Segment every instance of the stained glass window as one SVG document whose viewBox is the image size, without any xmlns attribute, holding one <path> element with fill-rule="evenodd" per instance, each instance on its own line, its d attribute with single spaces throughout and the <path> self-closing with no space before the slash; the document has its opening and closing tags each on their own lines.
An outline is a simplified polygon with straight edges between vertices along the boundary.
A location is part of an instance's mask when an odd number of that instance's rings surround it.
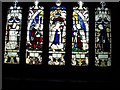
<svg viewBox="0 0 120 90">
<path fill-rule="evenodd" d="M 38 6 L 38 3 L 40 2 L 36 1 L 35 2 L 35 6 L 29 8 L 28 22 L 26 23 L 28 23 L 27 30 L 27 38 L 26 47 L 27 45 L 26 54 L 26 63 L 29 64 L 42 64 L 42 55 L 43 39 L 43 25 L 44 7 L 40 6 Z"/>
<path fill-rule="evenodd" d="M 22 15 L 22 8 L 18 6 L 17 5 L 17 1 L 16 1 L 14 6 L 11 6 L 8 11 L 7 18 L 6 26 L 5 41 L 5 48 L 4 59 L 4 63 L 13 64 L 19 64 L 20 58 L 20 47 L 21 35 L 21 31 Z"/>
<path fill-rule="evenodd" d="M 56 6 L 51 7 L 50 11 L 50 15 L 49 30 L 49 59 L 48 64 L 51 65 L 65 65 L 65 52 L 66 42 L 65 44 L 66 40 L 66 7 L 62 6 L 61 7 L 61 3 L 62 2 L 58 1 L 56 2 Z"/>
<path fill-rule="evenodd" d="M 95 65 L 98 66 L 111 66 L 111 14 L 109 9 L 107 8 L 105 8 L 106 3 L 105 2 L 101 2 L 102 7 L 100 8 L 101 7 L 96 8 L 95 13 Z"/>
<path fill-rule="evenodd" d="M 88 57 L 89 41 L 89 17 L 88 8 L 86 7 L 82 7 L 83 3 L 84 2 L 79 1 L 79 3 L 78 1 L 79 7 L 73 7 L 73 21 L 72 36 L 72 61 L 71 59 L 72 66 L 84 66 L 88 65 Z"/>
</svg>

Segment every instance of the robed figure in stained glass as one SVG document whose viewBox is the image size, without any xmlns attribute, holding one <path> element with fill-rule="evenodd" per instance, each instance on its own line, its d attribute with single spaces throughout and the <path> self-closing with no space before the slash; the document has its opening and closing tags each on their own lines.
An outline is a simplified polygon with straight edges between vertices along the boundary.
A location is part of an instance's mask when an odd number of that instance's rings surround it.
<svg viewBox="0 0 120 90">
<path fill-rule="evenodd" d="M 39 32 L 39 31 L 37 27 L 33 27 L 31 31 L 30 32 L 30 39 L 31 47 L 34 49 L 38 48 L 39 50 L 41 48 L 41 44 L 42 40 L 43 40 L 41 36 L 43 35 Z M 39 26 L 38 25 L 38 27 L 39 27 Z"/>
<path fill-rule="evenodd" d="M 73 49 L 85 50 L 88 48 L 86 47 L 85 49 L 85 46 L 86 44 L 82 42 L 87 42 L 86 33 L 86 27 L 84 22 L 82 18 L 80 18 L 79 14 L 78 16 L 78 21 L 75 21 L 77 20 L 74 21 L 78 23 L 73 24 L 73 30 L 72 35 L 74 43 L 74 45 Z"/>
<path fill-rule="evenodd" d="M 82 1 L 78 1 L 79 7 L 73 7 L 73 21 L 72 36 L 72 58 L 71 62 L 72 60 L 72 65 L 75 66 L 86 66 L 88 63 L 88 52 L 89 44 L 88 46 L 89 40 L 88 36 L 89 34 L 89 20 L 88 9 L 87 7 L 83 7 L 83 3 Z"/>
<path fill-rule="evenodd" d="M 38 3 L 40 2 L 36 1 L 35 2 L 35 6 L 29 8 L 28 22 L 27 31 L 27 40 L 26 47 L 27 45 L 26 54 L 26 63 L 29 64 L 42 64 L 42 55 L 43 39 L 43 19 L 44 11 L 44 7 L 40 6 L 38 6 Z"/>
<path fill-rule="evenodd" d="M 95 10 L 95 65 L 98 66 L 111 66 L 111 14 L 109 9 L 105 7 L 106 3 L 102 1 L 103 2 L 100 2 L 102 7 L 101 8 L 99 7 L 98 6 Z"/>
<path fill-rule="evenodd" d="M 99 48 L 97 48 L 101 50 L 100 51 L 106 52 L 110 52 L 110 43 L 107 36 L 106 27 L 104 26 L 104 22 L 98 26 L 100 30 L 99 34 L 100 32 L 100 35 L 97 43 Z"/>
<path fill-rule="evenodd" d="M 57 1 L 55 6 L 51 7 L 50 12 L 50 16 L 49 31 L 49 59 L 48 64 L 51 65 L 65 65 L 65 50 L 66 42 L 65 44 L 66 38 L 66 8 L 64 6 L 60 6 L 61 4 L 61 2 Z"/>
<path fill-rule="evenodd" d="M 54 36 L 53 34 L 54 38 L 53 36 L 53 41 L 51 45 L 51 47 L 53 50 L 58 49 L 62 49 L 63 50 L 62 38 L 62 34 L 64 25 L 61 25 L 61 22 L 64 22 L 63 18 L 59 17 L 57 19 L 56 17 L 53 21 L 53 25 L 54 23 L 55 25 L 52 30 L 54 31 Z"/>
</svg>

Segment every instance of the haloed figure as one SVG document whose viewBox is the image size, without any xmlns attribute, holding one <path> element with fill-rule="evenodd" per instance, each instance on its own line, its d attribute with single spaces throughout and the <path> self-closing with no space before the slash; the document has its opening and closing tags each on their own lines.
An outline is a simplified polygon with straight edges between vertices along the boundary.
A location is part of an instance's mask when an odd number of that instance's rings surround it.
<svg viewBox="0 0 120 90">
<path fill-rule="evenodd" d="M 99 41 L 97 42 L 101 45 L 100 46 L 101 51 L 106 52 L 110 52 L 110 43 L 108 39 L 106 29 L 104 25 L 104 23 L 103 23 L 98 26 L 101 31 L 100 32 Z"/>
</svg>

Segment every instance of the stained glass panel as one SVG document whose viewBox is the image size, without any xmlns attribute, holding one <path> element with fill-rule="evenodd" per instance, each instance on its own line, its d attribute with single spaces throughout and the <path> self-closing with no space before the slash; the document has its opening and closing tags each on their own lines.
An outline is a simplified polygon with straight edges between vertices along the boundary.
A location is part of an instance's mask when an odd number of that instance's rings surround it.
<svg viewBox="0 0 120 90">
<path fill-rule="evenodd" d="M 20 58 L 20 47 L 21 35 L 21 31 L 22 15 L 22 8 L 18 6 L 17 7 L 17 2 L 15 2 L 15 5 L 10 7 L 8 11 L 7 18 L 6 26 L 5 41 L 5 48 L 4 59 L 4 63 L 13 64 L 19 64 Z"/>
<path fill-rule="evenodd" d="M 101 2 L 102 8 L 98 7 L 97 9 L 96 7 L 95 14 L 95 66 L 103 66 L 101 67 L 106 66 L 111 66 L 111 13 L 109 9 L 107 8 L 105 8 L 105 2 Z"/>
<path fill-rule="evenodd" d="M 84 2 L 79 1 L 79 3 L 78 1 L 79 7 L 73 7 L 73 21 L 72 36 L 72 58 L 71 63 L 72 61 L 72 66 L 84 66 L 88 65 L 88 54 L 89 50 L 88 52 L 89 46 L 89 17 L 88 8 L 84 7 L 82 7 L 83 3 Z"/>
<path fill-rule="evenodd" d="M 28 22 L 26 23 L 28 23 L 27 30 L 27 38 L 26 47 L 27 45 L 26 54 L 26 64 L 42 64 L 42 55 L 43 39 L 43 22 L 44 16 L 43 18 L 44 14 L 44 7 L 40 6 L 38 6 L 38 3 L 40 2 L 36 1 L 35 2 L 35 6 L 29 8 Z"/>
<path fill-rule="evenodd" d="M 65 52 L 66 42 L 65 44 L 66 40 L 66 7 L 62 6 L 61 7 L 61 2 L 56 2 L 56 6 L 53 6 L 50 10 L 50 15 L 49 30 L 49 59 L 48 64 L 51 65 L 65 65 Z"/>
</svg>

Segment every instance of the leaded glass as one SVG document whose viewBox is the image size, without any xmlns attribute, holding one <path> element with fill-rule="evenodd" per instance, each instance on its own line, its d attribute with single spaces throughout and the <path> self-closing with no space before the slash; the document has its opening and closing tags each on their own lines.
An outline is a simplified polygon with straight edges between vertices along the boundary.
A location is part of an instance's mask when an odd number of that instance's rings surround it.
<svg viewBox="0 0 120 90">
<path fill-rule="evenodd" d="M 27 45 L 26 54 L 26 64 L 42 64 L 42 55 L 43 39 L 43 22 L 44 16 L 43 18 L 44 14 L 44 7 L 40 6 L 38 6 L 38 3 L 40 2 L 36 1 L 35 2 L 35 6 L 29 8 L 28 22 L 26 23 L 28 23 L 27 28 L 27 38 L 26 47 Z"/>
<path fill-rule="evenodd" d="M 4 63 L 13 64 L 19 64 L 20 58 L 20 47 L 21 35 L 21 31 L 22 15 L 22 8 L 18 6 L 17 5 L 17 1 L 16 1 L 14 6 L 11 6 L 8 11 L 7 18 L 6 26 L 5 41 L 5 48 L 4 59 Z"/>
<path fill-rule="evenodd" d="M 81 1 L 78 2 L 79 6 L 80 7 L 73 7 L 73 21 L 72 36 L 72 58 L 71 63 L 72 61 L 72 66 L 84 66 L 88 65 L 88 55 L 89 49 L 88 51 L 89 47 L 89 15 L 88 8 L 86 7 L 81 7 L 83 6 L 83 2 Z"/>
<path fill-rule="evenodd" d="M 109 9 L 107 8 L 105 8 L 106 3 L 105 2 L 101 2 L 102 7 L 101 8 L 99 7 L 95 9 L 95 66 L 103 66 L 101 67 L 106 66 L 111 66 L 111 13 Z"/>
<path fill-rule="evenodd" d="M 51 65 L 65 65 L 65 55 L 66 39 L 66 7 L 62 6 L 61 7 L 61 3 L 62 2 L 58 1 L 56 2 L 56 6 L 51 7 L 50 11 L 50 15 L 49 30 L 49 59 L 48 64 Z"/>
</svg>

